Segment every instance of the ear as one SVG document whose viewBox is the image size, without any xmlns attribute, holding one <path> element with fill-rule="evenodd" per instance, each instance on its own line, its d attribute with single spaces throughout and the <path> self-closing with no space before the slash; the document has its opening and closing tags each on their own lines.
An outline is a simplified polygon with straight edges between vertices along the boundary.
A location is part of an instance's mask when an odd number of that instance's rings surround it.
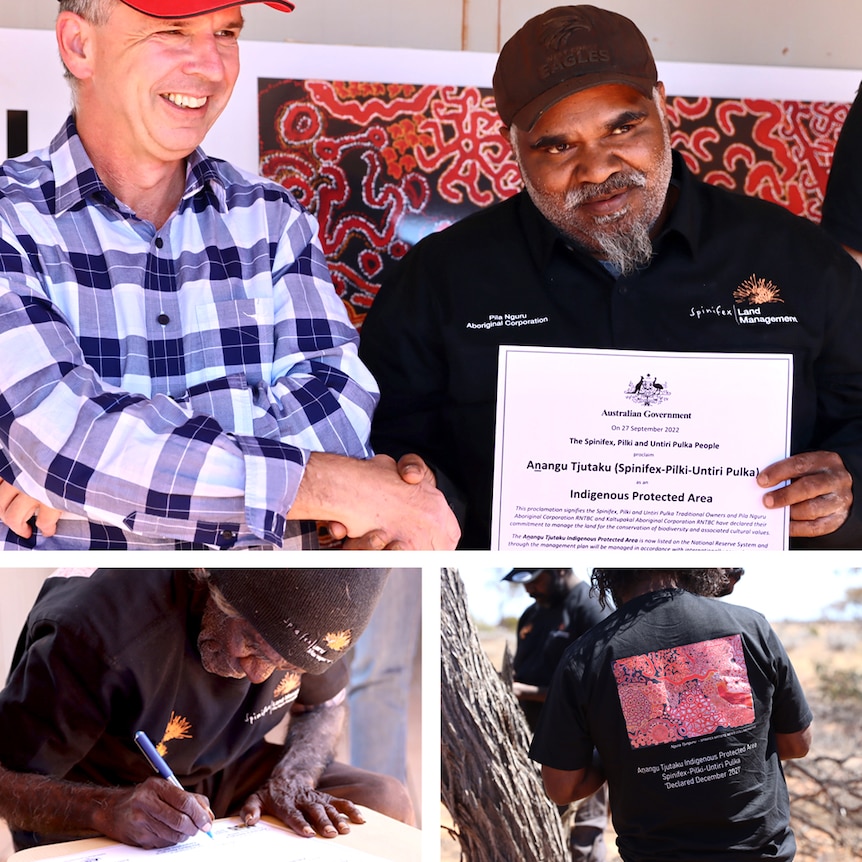
<svg viewBox="0 0 862 862">
<path fill-rule="evenodd" d="M 655 88 L 658 94 L 659 98 L 659 105 L 663 113 L 667 114 L 666 96 L 665 87 L 662 81 L 658 81 Z"/>
<path fill-rule="evenodd" d="M 69 72 L 77 79 L 82 80 L 92 76 L 92 52 L 91 37 L 92 25 L 80 16 L 71 12 L 63 11 L 58 16 L 56 24 L 56 35 L 60 56 Z"/>
<path fill-rule="evenodd" d="M 499 128 L 500 133 L 505 140 L 511 145 L 511 128 L 502 124 L 501 124 Z"/>
</svg>

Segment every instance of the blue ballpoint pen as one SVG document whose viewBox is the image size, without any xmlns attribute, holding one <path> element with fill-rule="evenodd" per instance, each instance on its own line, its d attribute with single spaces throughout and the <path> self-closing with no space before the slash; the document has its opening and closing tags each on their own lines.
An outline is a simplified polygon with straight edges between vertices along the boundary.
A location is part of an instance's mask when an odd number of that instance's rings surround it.
<svg viewBox="0 0 862 862">
<path fill-rule="evenodd" d="M 154 770 L 163 778 L 181 789 L 184 789 L 166 762 L 159 753 L 144 731 L 139 730 L 135 733 L 134 740 Z M 210 838 L 214 838 L 211 831 L 205 832 Z"/>
</svg>

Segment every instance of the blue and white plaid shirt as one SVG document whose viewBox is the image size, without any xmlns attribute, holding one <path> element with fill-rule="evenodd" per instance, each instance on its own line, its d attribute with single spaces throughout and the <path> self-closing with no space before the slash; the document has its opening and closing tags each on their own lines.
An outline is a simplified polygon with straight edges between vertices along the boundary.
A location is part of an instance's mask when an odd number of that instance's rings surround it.
<svg viewBox="0 0 862 862">
<path fill-rule="evenodd" d="M 373 378 L 357 357 L 358 337 L 332 287 L 314 219 L 283 189 L 197 151 L 188 158 L 186 189 L 177 211 L 159 231 L 118 202 L 97 176 L 70 118 L 49 148 L 0 166 L 0 477 L 64 512 L 55 537 L 24 540 L 7 531 L 5 548 L 74 549 L 170 549 L 181 547 L 315 546 L 314 524 L 286 520 L 312 450 L 369 458 L 368 434 L 378 392 Z"/>
</svg>

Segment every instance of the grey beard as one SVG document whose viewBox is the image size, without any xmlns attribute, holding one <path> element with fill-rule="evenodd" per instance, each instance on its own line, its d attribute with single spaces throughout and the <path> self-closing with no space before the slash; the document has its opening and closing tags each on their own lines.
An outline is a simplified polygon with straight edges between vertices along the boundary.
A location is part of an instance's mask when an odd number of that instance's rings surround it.
<svg viewBox="0 0 862 862">
<path fill-rule="evenodd" d="M 648 226 L 641 223 L 634 223 L 626 226 L 625 231 L 617 233 L 599 230 L 590 237 L 600 255 L 613 269 L 623 276 L 629 276 L 648 265 L 653 255 L 653 248 Z"/>
<path fill-rule="evenodd" d="M 618 275 L 627 276 L 648 265 L 653 255 L 653 249 L 650 237 L 651 222 L 633 221 L 618 213 L 594 219 L 595 229 L 585 236 L 575 228 L 573 220 L 569 217 L 580 205 L 630 187 L 644 188 L 646 184 L 646 177 L 636 170 L 613 175 L 603 183 L 587 186 L 568 192 L 562 207 L 552 199 L 538 190 L 525 179 L 525 184 L 537 208 L 570 239 L 607 264 L 608 268 Z"/>
</svg>

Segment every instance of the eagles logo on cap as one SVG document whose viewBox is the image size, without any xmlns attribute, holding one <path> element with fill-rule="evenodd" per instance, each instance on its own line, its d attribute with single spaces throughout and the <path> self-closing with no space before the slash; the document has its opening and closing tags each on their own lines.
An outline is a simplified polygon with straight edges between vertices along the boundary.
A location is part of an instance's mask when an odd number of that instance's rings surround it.
<svg viewBox="0 0 862 862">
<path fill-rule="evenodd" d="M 569 95 L 591 87 L 614 83 L 628 85 L 650 98 L 658 81 L 656 66 L 647 40 L 631 20 L 617 13 L 586 5 L 557 7 L 531 19 L 505 43 L 500 53 L 493 79 L 493 87 L 498 112 L 505 125 L 529 130 L 547 109 Z"/>
</svg>

